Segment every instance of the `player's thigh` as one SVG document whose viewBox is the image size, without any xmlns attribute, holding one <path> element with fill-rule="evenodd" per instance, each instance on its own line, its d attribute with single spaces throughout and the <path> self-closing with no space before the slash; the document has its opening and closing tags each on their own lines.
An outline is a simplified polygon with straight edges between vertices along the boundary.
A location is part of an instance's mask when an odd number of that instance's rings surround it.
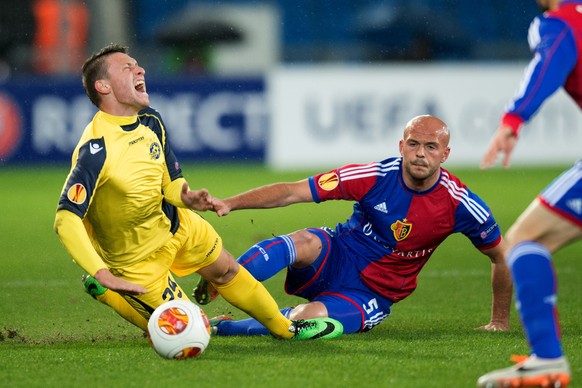
<svg viewBox="0 0 582 388">
<path fill-rule="evenodd" d="M 207 221 L 197 214 L 189 210 L 181 209 L 179 211 L 181 225 L 177 233 L 180 233 L 183 238 L 183 244 L 176 253 L 170 268 L 173 273 L 181 277 L 197 272 L 202 268 L 209 266 L 217 260 L 223 253 L 222 240 L 216 231 Z"/>
<path fill-rule="evenodd" d="M 575 240 L 582 238 L 582 229 L 574 223 L 543 205 L 536 198 L 528 207 L 510 228 L 506 235 L 507 242 L 510 248 L 523 241 L 535 241 L 545 246 L 552 252 Z"/>
</svg>

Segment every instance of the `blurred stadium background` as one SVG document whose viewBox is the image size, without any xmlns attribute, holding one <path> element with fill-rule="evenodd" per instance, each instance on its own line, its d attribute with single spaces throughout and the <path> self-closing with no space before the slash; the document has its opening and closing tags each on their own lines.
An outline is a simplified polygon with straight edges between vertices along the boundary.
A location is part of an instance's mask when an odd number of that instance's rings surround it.
<svg viewBox="0 0 582 388">
<path fill-rule="evenodd" d="M 0 165 L 67 162 L 80 134 L 96 110 L 85 96 L 80 83 L 80 66 L 88 55 L 111 41 L 129 45 L 132 54 L 144 68 L 152 105 L 163 113 L 176 152 L 181 160 L 256 162 L 279 168 L 326 167 L 348 162 L 366 162 L 394 154 L 403 125 L 414 115 L 432 113 L 447 121 L 453 131 L 451 164 L 476 165 L 508 99 L 513 95 L 530 55 L 527 43 L 527 27 L 538 11 L 535 1 L 468 0 L 227 0 L 223 1 L 177 0 L 2 0 L 0 7 Z M 514 161 L 525 164 L 566 164 L 578 157 L 582 122 L 575 106 L 561 92 L 542 111 L 523 136 Z"/>
</svg>

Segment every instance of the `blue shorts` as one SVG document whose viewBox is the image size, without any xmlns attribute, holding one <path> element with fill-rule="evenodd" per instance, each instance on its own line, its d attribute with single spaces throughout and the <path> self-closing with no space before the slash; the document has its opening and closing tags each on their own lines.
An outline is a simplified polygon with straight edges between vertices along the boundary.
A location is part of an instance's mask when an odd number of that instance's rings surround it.
<svg viewBox="0 0 582 388">
<path fill-rule="evenodd" d="M 368 331 L 383 321 L 390 313 L 391 301 L 372 291 L 362 282 L 356 266 L 352 261 L 358 258 L 349 257 L 346 250 L 339 249 L 332 231 L 327 229 L 306 229 L 322 239 L 322 253 L 317 260 L 308 267 L 297 269 L 289 267 L 285 284 L 285 290 L 288 294 L 300 296 L 310 301 L 317 301 L 322 303 L 326 306 L 329 317 L 339 320 L 344 325 L 344 333 L 352 333 Z"/>
<path fill-rule="evenodd" d="M 540 199 L 542 203 L 556 213 L 571 221 L 582 228 L 582 160 L 576 163 L 569 169 L 564 172 L 558 177 L 548 186 L 544 189 L 540 195 Z"/>
</svg>

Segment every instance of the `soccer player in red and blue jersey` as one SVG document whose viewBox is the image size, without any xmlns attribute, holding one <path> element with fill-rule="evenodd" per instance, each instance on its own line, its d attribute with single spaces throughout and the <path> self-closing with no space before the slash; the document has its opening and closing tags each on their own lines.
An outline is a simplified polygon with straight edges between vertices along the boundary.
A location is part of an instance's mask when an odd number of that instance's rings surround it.
<svg viewBox="0 0 582 388">
<path fill-rule="evenodd" d="M 480 328 L 491 331 L 508 329 L 512 289 L 509 270 L 504 261 L 503 243 L 499 227 L 486 204 L 456 177 L 440 166 L 449 157 L 449 129 L 445 123 L 433 116 L 418 116 L 406 125 L 400 145 L 401 156 L 367 164 L 352 164 L 291 183 L 277 183 L 257 188 L 223 200 L 213 198 L 214 209 L 220 217 L 234 210 L 283 207 L 295 203 L 334 200 L 354 201 L 353 214 L 346 222 L 338 224 L 335 228 L 310 228 L 259 242 L 236 260 L 260 281 L 267 279 L 286 268 L 287 274 L 285 289 L 287 293 L 305 298 L 308 302 L 284 311 L 290 318 L 331 317 L 341 321 L 345 333 L 365 332 L 379 324 L 390 314 L 391 306 L 407 297 L 416 289 L 418 274 L 440 244 L 451 234 L 459 232 L 467 236 L 475 247 L 490 258 L 492 265 L 493 303 L 490 322 Z M 219 335 L 259 335 L 268 332 L 254 320 L 232 321 L 220 316 L 215 322 L 215 333 Z M 194 292 L 205 286 L 203 281 Z"/>
<path fill-rule="evenodd" d="M 478 386 L 490 388 L 508 386 L 515 387 L 554 386 L 566 387 L 570 380 L 570 367 L 562 349 L 556 305 L 557 297 L 557 283 L 551 259 L 552 253 L 564 246 L 582 238 L 582 161 L 579 161 L 550 184 L 530 205 L 507 232 L 508 250 L 507 260 L 511 270 L 516 294 L 516 303 L 531 351 L 531 355 L 512 367 L 491 372 L 481 377 L 478 382 Z M 509 167 L 510 158 L 517 141 L 520 127 L 536 113 L 546 99 L 562 87 L 582 109 L 582 1 L 562 0 L 536 0 L 544 14 L 535 18 L 530 26 L 528 40 L 534 55 L 526 71 L 517 95 L 512 100 L 481 163 L 482 168 L 494 167 L 498 154 L 503 154 L 502 167 Z"/>
</svg>

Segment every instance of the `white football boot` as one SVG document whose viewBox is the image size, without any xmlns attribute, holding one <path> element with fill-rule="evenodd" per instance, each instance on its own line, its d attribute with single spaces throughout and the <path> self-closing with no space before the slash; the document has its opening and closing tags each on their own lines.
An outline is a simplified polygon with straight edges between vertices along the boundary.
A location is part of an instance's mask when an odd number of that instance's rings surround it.
<svg viewBox="0 0 582 388">
<path fill-rule="evenodd" d="M 531 355 L 515 365 L 508 368 L 496 370 L 482 376 L 478 379 L 477 388 L 507 388 L 530 387 L 557 388 L 566 388 L 570 381 L 570 368 L 567 359 L 563 356 L 556 359 L 544 359 Z"/>
</svg>

